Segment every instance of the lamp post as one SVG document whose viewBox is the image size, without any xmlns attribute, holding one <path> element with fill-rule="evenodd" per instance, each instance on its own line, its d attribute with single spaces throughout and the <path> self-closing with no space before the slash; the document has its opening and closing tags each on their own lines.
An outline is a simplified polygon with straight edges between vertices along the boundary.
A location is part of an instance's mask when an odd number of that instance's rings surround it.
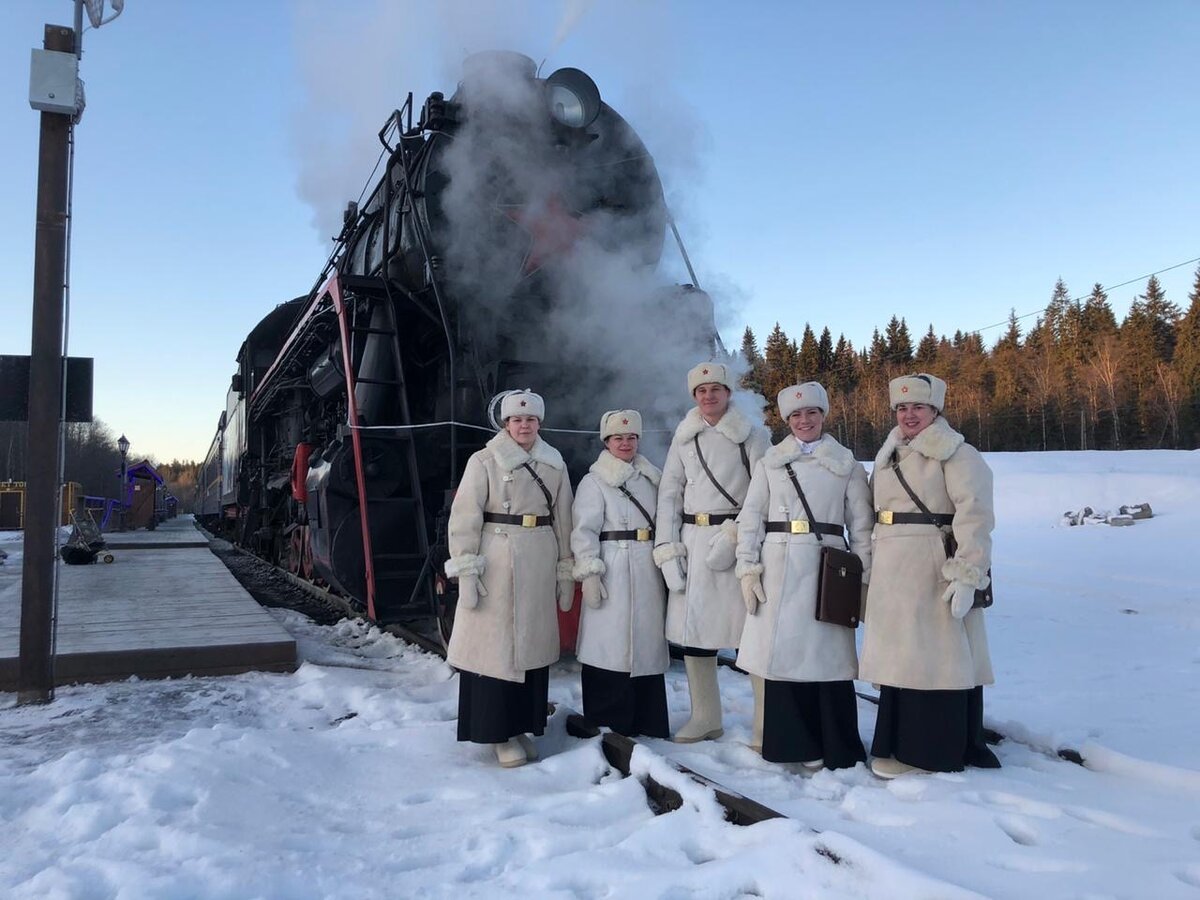
<svg viewBox="0 0 1200 900">
<path fill-rule="evenodd" d="M 128 491 L 127 478 L 127 455 L 130 443 L 123 433 L 118 440 L 117 445 L 121 455 L 121 487 L 119 496 L 120 512 L 120 525 L 119 530 L 123 532 L 126 530 L 126 499 Z"/>
</svg>

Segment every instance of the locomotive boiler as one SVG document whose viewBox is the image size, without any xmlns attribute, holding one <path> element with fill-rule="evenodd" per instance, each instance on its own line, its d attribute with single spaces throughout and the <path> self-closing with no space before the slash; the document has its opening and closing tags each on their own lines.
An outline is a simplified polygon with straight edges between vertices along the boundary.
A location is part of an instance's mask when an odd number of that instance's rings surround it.
<svg viewBox="0 0 1200 900">
<path fill-rule="evenodd" d="M 540 78 L 531 59 L 511 52 L 470 56 L 454 95 L 431 94 L 418 109 L 410 96 L 380 129 L 384 173 L 359 205 L 350 203 L 333 253 L 310 293 L 277 306 L 247 335 L 201 478 L 202 517 L 260 555 L 357 600 L 371 619 L 394 622 L 437 613 L 446 625 L 453 589 L 441 578 L 449 500 L 468 456 L 494 433 L 488 400 L 505 389 L 531 387 L 547 398 L 546 438 L 562 451 L 576 480 L 599 451 L 595 424 L 603 410 L 638 405 L 646 412 L 648 430 L 678 417 L 681 372 L 718 348 L 710 298 L 692 285 L 668 285 L 656 272 L 670 223 L 655 162 L 633 129 L 606 103 L 588 75 L 570 67 Z"/>
</svg>

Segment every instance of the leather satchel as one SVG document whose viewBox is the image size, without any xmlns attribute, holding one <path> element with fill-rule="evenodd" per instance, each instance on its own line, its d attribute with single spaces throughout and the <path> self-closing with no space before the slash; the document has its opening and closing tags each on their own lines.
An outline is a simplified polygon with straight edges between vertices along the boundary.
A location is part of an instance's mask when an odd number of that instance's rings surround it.
<svg viewBox="0 0 1200 900">
<path fill-rule="evenodd" d="M 860 613 L 863 566 L 860 558 L 848 550 L 848 541 L 846 550 L 823 544 L 822 533 L 818 530 L 814 530 L 820 547 L 817 599 L 814 617 L 819 621 L 854 629 L 858 626 Z M 786 464 L 785 469 L 798 495 L 810 523 L 818 524 L 790 464 Z"/>
<path fill-rule="evenodd" d="M 861 559 L 852 552 L 823 544 L 821 550 L 816 612 L 816 620 L 853 629 L 859 624 L 863 567 Z"/>
</svg>

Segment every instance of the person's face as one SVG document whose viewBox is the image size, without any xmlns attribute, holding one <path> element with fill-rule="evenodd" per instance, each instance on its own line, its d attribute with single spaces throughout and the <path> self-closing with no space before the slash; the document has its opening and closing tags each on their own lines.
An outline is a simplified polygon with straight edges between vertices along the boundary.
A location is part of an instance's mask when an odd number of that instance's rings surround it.
<svg viewBox="0 0 1200 900">
<path fill-rule="evenodd" d="M 910 440 L 916 436 L 933 422 L 937 415 L 935 408 L 927 404 L 919 403 L 900 403 L 895 410 L 897 423 L 903 436 Z"/>
<path fill-rule="evenodd" d="M 705 383 L 697 386 L 693 393 L 698 408 L 701 413 L 710 423 L 714 423 L 722 417 L 728 408 L 731 392 L 729 388 L 717 383 Z"/>
<path fill-rule="evenodd" d="M 795 410 L 788 416 L 788 425 L 794 437 L 806 442 L 813 442 L 821 436 L 825 415 L 821 409 L 816 407 L 808 407 Z"/>
<path fill-rule="evenodd" d="M 616 434 L 608 437 L 604 442 L 610 454 L 623 461 L 630 462 L 638 452 L 639 436 L 635 434 Z"/>
<path fill-rule="evenodd" d="M 505 423 L 505 428 L 507 432 L 523 449 L 528 451 L 536 441 L 541 421 L 536 416 L 526 415 L 510 416 Z"/>
</svg>

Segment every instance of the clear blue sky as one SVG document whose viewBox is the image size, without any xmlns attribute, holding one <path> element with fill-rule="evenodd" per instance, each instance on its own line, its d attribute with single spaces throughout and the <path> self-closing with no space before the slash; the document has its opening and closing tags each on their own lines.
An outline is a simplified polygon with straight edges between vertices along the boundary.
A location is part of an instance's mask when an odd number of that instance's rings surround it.
<svg viewBox="0 0 1200 900">
<path fill-rule="evenodd" d="M 658 161 L 702 282 L 720 300 L 727 343 L 737 344 L 746 323 L 763 339 L 776 320 L 797 337 L 806 320 L 862 343 L 893 314 L 905 315 L 914 333 L 979 328 L 1043 306 L 1060 275 L 1074 296 L 1200 255 L 1199 3 L 1187 2 L 776 2 L 345 2 L 129 0 L 123 17 L 84 38 L 88 109 L 78 131 L 71 352 L 96 358 L 95 412 L 140 453 L 195 459 L 207 450 L 241 338 L 274 304 L 307 291 L 321 268 L 342 203 L 358 194 L 376 158 L 375 132 L 407 91 L 451 90 L 463 52 L 502 46 L 592 73 L 605 97 L 637 127 Z M 71 23 L 71 0 L 5 0 L 0 27 L 0 353 L 29 352 L 38 116 L 27 104 L 29 47 L 40 46 L 43 22 Z M 1188 266 L 1160 276 L 1170 298 L 1183 304 L 1196 267 Z M 1118 316 L 1144 284 L 1112 293 Z M 578 9 L 585 13 L 557 46 L 556 31 Z"/>
</svg>

